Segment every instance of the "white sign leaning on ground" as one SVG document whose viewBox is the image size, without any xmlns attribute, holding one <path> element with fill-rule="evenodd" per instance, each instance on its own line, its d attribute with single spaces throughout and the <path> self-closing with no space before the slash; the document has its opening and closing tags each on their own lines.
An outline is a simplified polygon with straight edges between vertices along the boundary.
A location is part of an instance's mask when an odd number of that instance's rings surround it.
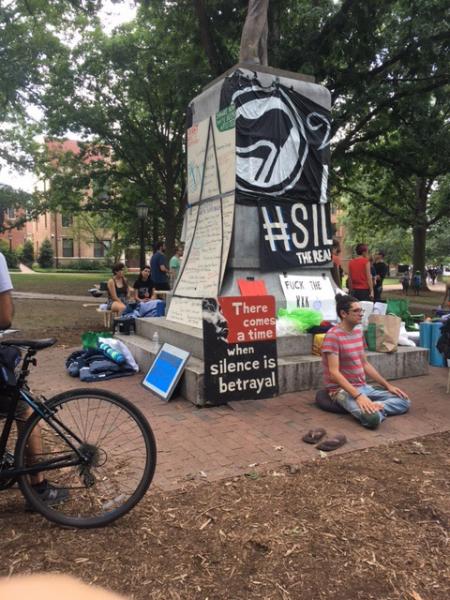
<svg viewBox="0 0 450 600">
<path fill-rule="evenodd" d="M 321 312 L 323 316 L 324 320 L 335 321 L 337 317 L 335 303 L 335 294 L 330 279 L 326 274 L 319 276 L 302 276 L 292 275 L 288 276 L 280 275 L 280 281 L 287 303 L 287 309 L 304 308 L 310 308 Z"/>
</svg>

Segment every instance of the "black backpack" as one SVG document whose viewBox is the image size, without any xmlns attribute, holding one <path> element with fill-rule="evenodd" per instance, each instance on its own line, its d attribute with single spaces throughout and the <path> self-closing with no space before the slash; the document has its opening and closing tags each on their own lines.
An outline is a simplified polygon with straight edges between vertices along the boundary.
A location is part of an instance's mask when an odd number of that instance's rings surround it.
<svg viewBox="0 0 450 600">
<path fill-rule="evenodd" d="M 450 360 L 450 319 L 447 319 L 444 323 L 441 328 L 441 334 L 436 344 L 438 351 L 443 355 L 445 359 Z"/>
<path fill-rule="evenodd" d="M 20 361 L 21 355 L 20 351 L 17 347 L 9 346 L 4 346 L 0 344 L 0 388 L 14 387 L 16 385 L 17 381 L 15 373 L 15 369 Z"/>
</svg>

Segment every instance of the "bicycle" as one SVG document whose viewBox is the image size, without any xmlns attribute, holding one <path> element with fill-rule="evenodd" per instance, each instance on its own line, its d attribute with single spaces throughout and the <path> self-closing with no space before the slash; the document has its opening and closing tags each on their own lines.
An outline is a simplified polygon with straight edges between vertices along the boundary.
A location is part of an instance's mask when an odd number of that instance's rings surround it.
<svg viewBox="0 0 450 600">
<path fill-rule="evenodd" d="M 0 384 L 0 396 L 6 408 L 5 423 L 0 438 L 0 489 L 6 489 L 18 482 L 21 491 L 30 507 L 58 525 L 80 528 L 93 528 L 107 525 L 130 511 L 143 497 L 150 485 L 155 471 L 157 450 L 152 429 L 141 411 L 123 397 L 109 391 L 96 389 L 76 389 L 58 394 L 49 399 L 33 395 L 27 383 L 31 365 L 36 366 L 36 355 L 39 350 L 50 347 L 57 342 L 54 338 L 38 340 L 1 340 L 0 348 L 13 348 L 25 351 L 20 367 L 9 372 L 11 382 Z M 43 472 L 47 481 L 59 489 L 67 490 L 68 499 L 50 507 L 37 492 L 31 478 Z M 26 420 L 19 418 L 18 409 L 24 403 L 34 411 Z M 7 442 L 15 437 L 17 428 L 17 441 L 13 453 Z M 32 453 L 30 449 L 34 446 L 40 434 L 40 451 Z"/>
</svg>

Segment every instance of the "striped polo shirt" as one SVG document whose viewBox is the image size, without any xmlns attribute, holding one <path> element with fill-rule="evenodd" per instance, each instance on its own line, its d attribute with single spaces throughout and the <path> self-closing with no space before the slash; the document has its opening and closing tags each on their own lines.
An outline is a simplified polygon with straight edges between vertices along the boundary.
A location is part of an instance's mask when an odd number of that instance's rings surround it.
<svg viewBox="0 0 450 600">
<path fill-rule="evenodd" d="M 358 326 L 349 333 L 337 325 L 329 330 L 326 335 L 321 349 L 324 374 L 324 380 L 326 388 L 330 391 L 334 391 L 338 390 L 340 386 L 333 382 L 330 378 L 326 353 L 332 353 L 339 355 L 339 369 L 349 382 L 356 387 L 363 386 L 366 382 L 365 372 L 363 368 L 364 346 L 364 342 L 362 329 Z"/>
</svg>

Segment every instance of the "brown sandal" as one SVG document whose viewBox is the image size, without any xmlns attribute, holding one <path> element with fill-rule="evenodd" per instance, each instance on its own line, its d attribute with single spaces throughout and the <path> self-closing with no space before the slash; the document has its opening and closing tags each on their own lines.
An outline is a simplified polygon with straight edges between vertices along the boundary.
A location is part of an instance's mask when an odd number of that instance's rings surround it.
<svg viewBox="0 0 450 600">
<path fill-rule="evenodd" d="M 306 443 L 311 444 L 315 444 L 321 440 L 326 434 L 326 430 L 322 428 L 318 428 L 314 429 L 311 429 L 308 433 L 303 436 L 302 440 Z"/>
<path fill-rule="evenodd" d="M 337 434 L 331 438 L 325 440 L 316 446 L 317 449 L 323 451 L 327 452 L 335 450 L 344 445 L 347 441 L 345 435 L 341 434 Z"/>
</svg>

